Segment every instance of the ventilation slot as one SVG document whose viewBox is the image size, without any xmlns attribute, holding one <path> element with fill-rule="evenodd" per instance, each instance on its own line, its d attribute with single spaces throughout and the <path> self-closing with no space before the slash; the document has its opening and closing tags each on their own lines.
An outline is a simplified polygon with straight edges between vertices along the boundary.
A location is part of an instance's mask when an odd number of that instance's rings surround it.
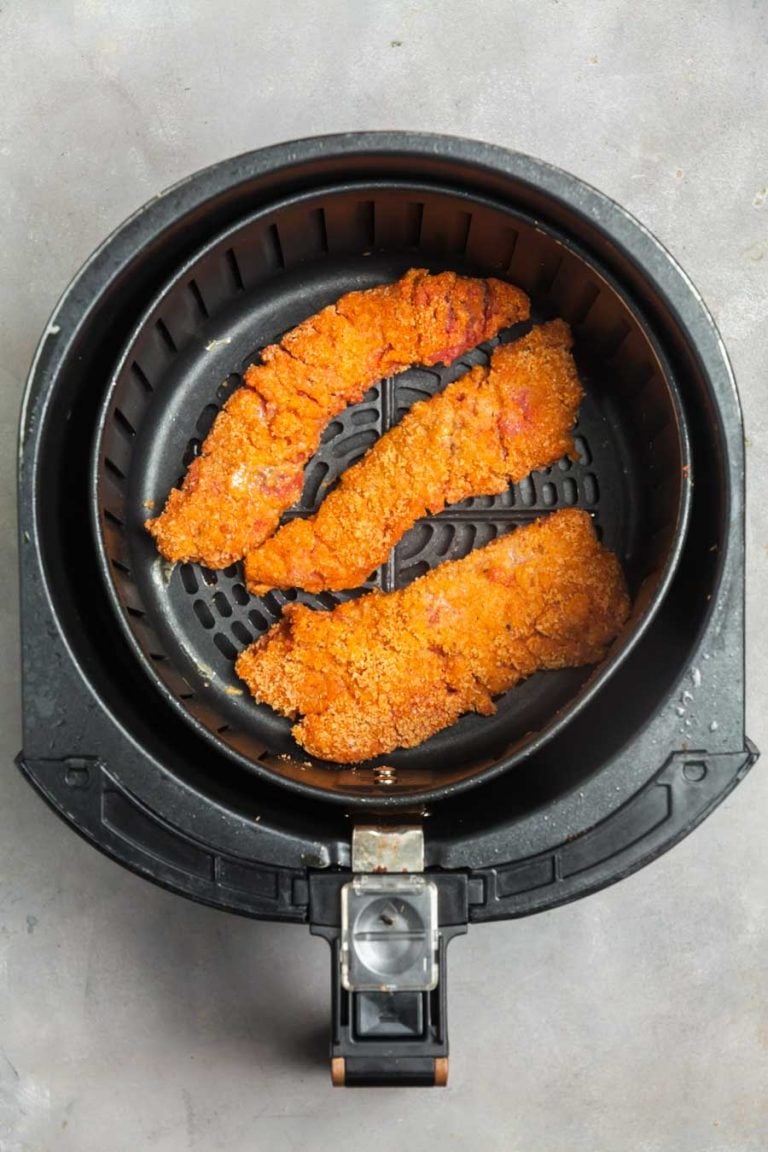
<svg viewBox="0 0 768 1152">
<path fill-rule="evenodd" d="M 116 424 L 129 438 L 133 438 L 135 435 L 135 429 L 129 420 L 119 408 L 115 408 L 113 414 L 114 420 Z"/>
<path fill-rule="evenodd" d="M 154 390 L 148 378 L 140 366 L 136 361 L 133 361 L 131 367 L 131 371 L 134 377 L 148 394 Z"/>
<path fill-rule="evenodd" d="M 208 319 L 209 313 L 200 289 L 195 279 L 189 281 L 188 287 L 191 294 L 203 319 Z"/>
<path fill-rule="evenodd" d="M 213 597 L 213 602 L 220 616 L 227 618 L 231 617 L 233 611 L 232 607 L 224 593 L 218 590 Z"/>
<path fill-rule="evenodd" d="M 350 463 L 364 453 L 377 439 L 377 434 L 375 430 L 371 429 L 349 435 L 333 446 L 332 453 L 334 457 L 347 459 Z"/>
<path fill-rule="evenodd" d="M 366 408 L 359 410 L 351 410 L 349 413 L 349 418 L 352 424 L 357 425 L 361 425 L 373 423 L 379 419 L 377 411 L 373 408 Z"/>
<path fill-rule="evenodd" d="M 202 447 L 202 441 L 197 438 L 192 438 L 188 443 L 182 461 L 185 468 L 188 468 L 194 459 L 201 455 Z"/>
<path fill-rule="evenodd" d="M 272 248 L 275 262 L 278 268 L 285 269 L 286 263 L 281 240 L 278 228 L 276 224 L 271 224 L 268 229 L 269 242 Z"/>
<path fill-rule="evenodd" d="M 125 475 L 121 469 L 108 457 L 104 457 L 104 462 L 106 469 L 117 479 L 121 481 L 125 480 Z"/>
<path fill-rule="evenodd" d="M 249 603 L 250 598 L 249 594 L 243 584 L 239 583 L 235 583 L 232 587 L 232 596 L 236 604 L 240 606 L 244 606 Z"/>
<path fill-rule="evenodd" d="M 253 640 L 253 636 L 246 626 L 240 621 L 234 621 L 231 626 L 232 633 L 239 642 L 245 646 L 249 645 Z"/>
<path fill-rule="evenodd" d="M 217 633 L 214 637 L 214 643 L 221 653 L 228 659 L 234 661 L 237 656 L 237 650 L 227 636 L 221 633 Z"/>
<path fill-rule="evenodd" d="M 576 505 L 578 498 L 578 488 L 575 480 L 571 477 L 565 477 L 562 483 L 562 488 L 563 502 L 567 505 Z"/>
<path fill-rule="evenodd" d="M 545 295 L 550 296 L 554 291 L 558 277 L 563 267 L 564 259 L 564 255 L 560 255 L 555 262 L 552 268 L 551 272 L 542 276 L 541 292 Z"/>
<path fill-rule="evenodd" d="M 198 583 L 196 574 L 194 568 L 188 564 L 182 564 L 180 568 L 180 576 L 183 588 L 188 594 L 195 594 L 198 590 Z"/>
<path fill-rule="evenodd" d="M 314 210 L 310 213 L 310 217 L 313 221 L 317 231 L 319 247 L 322 253 L 329 253 L 328 233 L 325 214 L 323 208 L 319 208 Z"/>
<path fill-rule="evenodd" d="M 207 629 L 212 629 L 215 624 L 215 619 L 208 605 L 202 600 L 199 599 L 193 602 L 193 608 L 196 615 L 201 624 Z"/>
<path fill-rule="evenodd" d="M 158 333 L 169 352 L 173 354 L 177 354 L 177 346 L 166 324 L 162 319 L 158 319 L 155 326 Z"/>
<path fill-rule="evenodd" d="M 219 411 L 218 407 L 212 404 L 208 404 L 204 408 L 199 416 L 195 426 L 201 437 L 205 438 L 208 434 Z"/>
<path fill-rule="evenodd" d="M 327 444 L 337 436 L 341 434 L 344 430 L 344 424 L 338 420 L 334 420 L 326 427 L 321 440 L 321 444 L 323 445 Z"/>
<path fill-rule="evenodd" d="M 273 591 L 266 594 L 263 599 L 263 604 L 274 618 L 278 618 L 281 614 L 283 604 L 285 600 L 284 596 Z"/>
<path fill-rule="evenodd" d="M 584 501 L 588 504 L 593 505 L 597 504 L 599 497 L 599 491 L 597 479 L 593 473 L 588 473 L 583 476 L 582 483 L 582 492 Z"/>
<path fill-rule="evenodd" d="M 216 397 L 219 402 L 224 403 L 235 390 L 243 384 L 243 377 L 238 373 L 231 373 L 218 387 L 216 391 Z"/>
<path fill-rule="evenodd" d="M 530 477 L 526 477 L 516 486 L 519 493 L 521 502 L 523 506 L 530 507 L 534 505 L 536 499 L 536 495 L 533 483 Z"/>
<path fill-rule="evenodd" d="M 519 233 L 516 229 L 510 229 L 505 233 L 506 251 L 504 265 L 505 269 L 509 271 L 511 265 L 514 257 L 516 246 L 518 241 Z"/>
<path fill-rule="evenodd" d="M 267 630 L 270 625 L 268 619 L 254 608 L 248 612 L 248 618 L 255 629 L 259 632 L 263 632 Z"/>
<path fill-rule="evenodd" d="M 408 237 L 407 246 L 416 248 L 420 247 L 424 214 L 424 203 L 412 203 L 408 205 L 407 220 L 407 229 Z"/>
<path fill-rule="evenodd" d="M 409 584 L 414 580 L 425 574 L 429 569 L 429 564 L 425 561 L 420 561 L 400 571 L 397 581 L 397 587 L 403 587 Z"/>
<path fill-rule="evenodd" d="M 458 240 L 457 253 L 463 255 L 466 253 L 468 247 L 469 239 L 472 223 L 472 214 L 467 212 L 461 212 L 459 215 Z"/>
<path fill-rule="evenodd" d="M 420 225 L 420 247 L 434 256 L 461 258 L 466 252 L 472 220 L 472 213 L 447 209 L 431 204 L 424 213 Z"/>
<path fill-rule="evenodd" d="M 244 290 L 244 284 L 236 255 L 233 248 L 226 249 L 225 257 L 229 268 L 231 277 L 235 290 L 239 292 Z"/>
<path fill-rule="evenodd" d="M 592 463 L 592 457 L 586 440 L 582 437 L 578 435 L 574 437 L 574 443 L 579 465 L 587 466 Z"/>
</svg>

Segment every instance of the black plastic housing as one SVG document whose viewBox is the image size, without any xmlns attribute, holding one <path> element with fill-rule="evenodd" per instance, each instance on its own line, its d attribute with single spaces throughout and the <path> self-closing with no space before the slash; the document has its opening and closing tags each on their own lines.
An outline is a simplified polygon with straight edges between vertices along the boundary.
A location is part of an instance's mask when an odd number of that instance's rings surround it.
<svg viewBox="0 0 768 1152">
<path fill-rule="evenodd" d="M 617 205 L 568 175 L 526 157 L 467 140 L 402 134 L 364 134 L 302 141 L 238 157 L 190 178 L 137 213 L 94 255 L 61 299 L 41 343 L 31 372 L 21 426 L 19 492 L 24 689 L 24 749 L 19 762 L 32 783 L 72 826 L 125 865 L 181 893 L 232 911 L 274 919 L 308 919 L 310 877 L 315 869 L 348 869 L 351 822 L 361 808 L 385 820 L 395 798 L 377 784 L 330 802 L 249 770 L 202 735 L 155 689 L 120 628 L 98 565 L 90 515 L 93 494 L 90 453 L 103 397 L 148 302 L 204 245 L 280 199 L 309 195 L 332 184 L 413 184 L 502 205 L 581 252 L 615 282 L 641 315 L 675 382 L 689 432 L 694 474 L 689 526 L 674 576 L 654 618 L 631 651 L 565 727 L 492 778 L 478 776 L 461 796 L 447 787 L 413 809 L 425 822 L 427 865 L 466 873 L 473 886 L 470 920 L 524 915 L 585 894 L 644 864 L 691 830 L 739 780 L 756 755 L 743 734 L 743 453 L 740 411 L 730 368 L 712 320 L 688 280 L 661 246 Z"/>
</svg>

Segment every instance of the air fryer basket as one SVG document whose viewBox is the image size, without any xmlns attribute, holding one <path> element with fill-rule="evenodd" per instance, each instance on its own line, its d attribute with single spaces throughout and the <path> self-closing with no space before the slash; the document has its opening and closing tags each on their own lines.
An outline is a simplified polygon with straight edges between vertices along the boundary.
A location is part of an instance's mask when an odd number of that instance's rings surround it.
<svg viewBox="0 0 768 1152">
<path fill-rule="evenodd" d="M 568 722 L 626 656 L 649 625 L 674 572 L 685 532 L 692 478 L 686 427 L 672 369 L 633 297 L 576 243 L 501 201 L 404 180 L 337 184 L 277 201 L 220 233 L 162 284 L 127 343 L 102 407 L 93 458 L 94 528 L 104 576 L 125 635 L 158 691 L 198 732 L 248 769 L 302 790 L 319 791 L 343 801 L 386 793 L 389 802 L 410 803 L 512 767 Z M 587 391 L 577 426 L 578 461 L 562 460 L 497 497 L 474 498 L 416 525 L 363 588 L 339 594 L 272 593 L 262 598 L 248 596 L 239 563 L 221 572 L 162 562 L 142 524 L 182 476 L 226 397 L 242 383 L 242 372 L 263 346 L 344 292 L 392 280 L 412 265 L 505 277 L 531 294 L 533 322 L 560 315 L 574 327 L 576 359 Z M 285 600 L 298 598 L 320 610 L 372 588 L 397 589 L 441 561 L 458 556 L 559 506 L 585 507 L 593 516 L 602 540 L 621 556 L 635 601 L 631 619 L 601 668 L 540 673 L 504 696 L 493 719 L 469 716 L 419 747 L 349 769 L 313 761 L 294 743 L 288 722 L 252 700 L 232 670 L 236 654 L 278 619 Z M 468 354 L 449 368 L 411 370 L 381 383 L 331 423 L 307 471 L 302 499 L 287 516 L 309 514 L 338 476 L 413 404 L 487 357 L 491 344 Z M 527 328 L 522 325 L 501 335 L 511 340 Z"/>
</svg>

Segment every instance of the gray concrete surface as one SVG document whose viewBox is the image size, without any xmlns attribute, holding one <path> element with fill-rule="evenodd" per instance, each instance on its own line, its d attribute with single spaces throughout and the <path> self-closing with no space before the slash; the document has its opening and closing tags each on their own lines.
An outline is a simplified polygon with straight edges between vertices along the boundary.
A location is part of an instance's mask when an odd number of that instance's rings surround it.
<svg viewBox="0 0 768 1152">
<path fill-rule="evenodd" d="M 137 1152 L 367 1149 L 479 1149 L 489 1152 L 754 1152 L 768 1148 L 768 1041 L 765 834 L 768 786 L 762 765 L 696 834 L 659 862 L 607 892 L 543 917 L 473 931 L 452 947 L 452 1084 L 445 1092 L 332 1092 L 323 1060 L 327 994 L 326 946 L 298 929 L 245 922 L 194 906 L 141 882 L 87 847 L 44 808 L 11 767 L 19 742 L 14 527 L 14 438 L 22 383 L 39 333 L 64 283 L 103 236 L 143 201 L 188 172 L 242 150 L 300 135 L 343 129 L 412 128 L 460 133 L 531 152 L 571 170 L 624 203 L 671 248 L 708 299 L 733 359 L 746 409 L 749 469 L 748 730 L 768 750 L 768 699 L 765 686 L 768 440 L 768 9 L 763 2 L 580 0 L 410 0 L 285 0 L 4 0 L 0 6 L 0 217 L 2 224 L 0 435 L 0 572 L 5 590 L 0 606 L 0 1144 L 3 1152 Z"/>
</svg>

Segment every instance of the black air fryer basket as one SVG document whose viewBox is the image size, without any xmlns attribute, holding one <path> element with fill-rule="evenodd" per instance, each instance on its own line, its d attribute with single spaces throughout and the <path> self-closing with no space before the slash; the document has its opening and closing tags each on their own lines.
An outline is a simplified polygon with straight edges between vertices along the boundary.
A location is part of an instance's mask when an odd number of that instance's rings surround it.
<svg viewBox="0 0 768 1152">
<path fill-rule="evenodd" d="M 442 1084 L 447 1074 L 445 947 L 471 921 L 519 916 L 563 903 L 621 878 L 683 837 L 727 794 L 755 759 L 743 723 L 743 461 L 740 411 L 730 369 L 712 321 L 692 286 L 660 245 L 619 207 L 568 175 L 521 155 L 453 138 L 373 134 L 309 140 L 255 152 L 199 173 L 142 209 L 105 243 L 66 291 L 41 342 L 27 388 L 19 450 L 24 687 L 24 773 L 71 825 L 120 862 L 182 894 L 252 916 L 306 922 L 332 944 L 334 1082 Z M 240 564 L 219 572 L 162 562 L 141 523 L 185 472 L 221 407 L 261 348 L 344 292 L 392 280 L 413 266 L 509 279 L 531 294 L 533 322 L 562 315 L 574 329 L 576 359 L 586 392 L 576 431 L 579 456 L 536 473 L 500 497 L 474 498 L 418 523 L 361 590 L 315 596 L 293 592 L 248 596 Z M 294 743 L 288 722 L 251 700 L 234 674 L 233 659 L 298 597 L 320 611 L 373 587 L 389 590 L 554 508 L 587 508 L 602 539 L 622 558 L 633 597 L 632 617 L 600 667 L 537 674 L 500 699 L 495 717 L 470 716 L 416 748 L 350 768 L 312 760 Z M 312 512 L 331 483 L 415 402 L 488 357 L 492 341 L 447 368 L 415 369 L 383 381 L 329 425 L 292 516 Z"/>
</svg>

